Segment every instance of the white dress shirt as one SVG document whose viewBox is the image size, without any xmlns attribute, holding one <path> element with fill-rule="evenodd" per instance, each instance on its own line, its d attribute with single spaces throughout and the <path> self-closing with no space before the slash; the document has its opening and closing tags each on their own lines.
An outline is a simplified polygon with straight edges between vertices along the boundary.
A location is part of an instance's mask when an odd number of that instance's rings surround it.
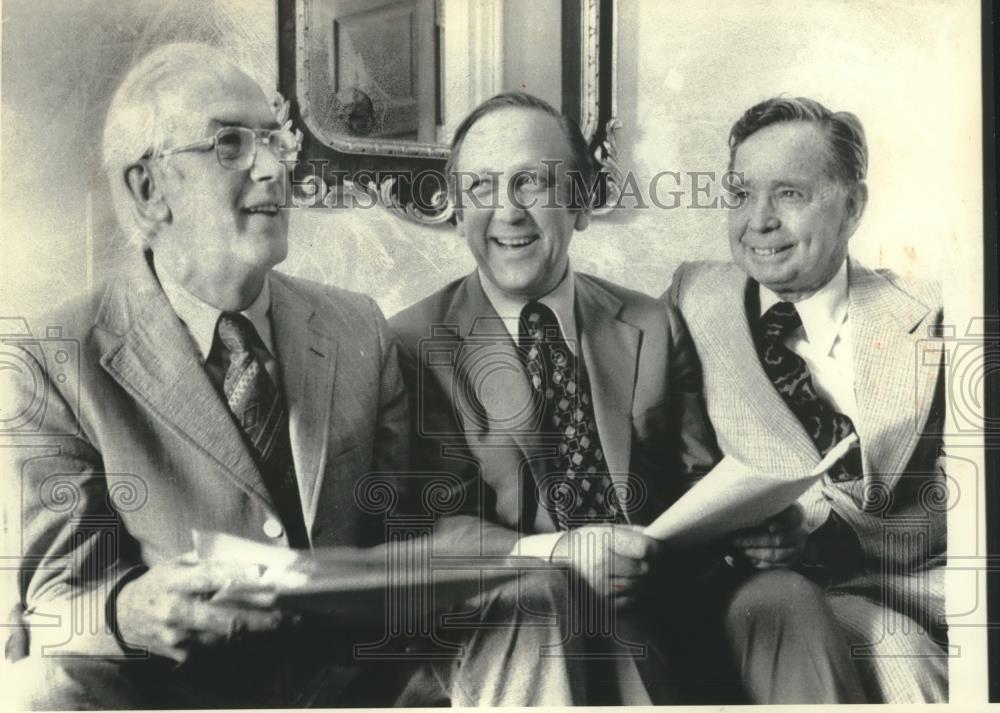
<svg viewBox="0 0 1000 713">
<path fill-rule="evenodd" d="M 847 264 L 846 259 L 834 277 L 812 296 L 794 304 L 803 324 L 786 337 L 785 345 L 805 361 L 818 394 L 836 410 L 846 415 L 857 425 L 858 421 L 857 402 L 854 387 L 853 347 L 850 328 L 848 291 Z M 799 501 L 806 513 L 806 528 L 811 531 L 823 524 L 829 514 L 829 506 L 822 494 L 822 481 L 804 494 Z M 783 298 L 762 285 L 759 291 L 761 314 Z"/>
<path fill-rule="evenodd" d="M 575 356 L 579 353 L 577 327 L 574 308 L 575 302 L 575 284 L 572 268 L 568 265 L 566 273 L 558 285 L 550 292 L 536 300 L 551 309 L 557 318 L 562 336 Z M 487 298 L 497 313 L 515 344 L 519 344 L 520 320 L 521 312 L 530 300 L 523 298 L 513 298 L 500 291 L 481 271 L 479 277 Z"/>
<path fill-rule="evenodd" d="M 201 363 L 204 364 L 210 355 L 216 333 L 217 325 L 222 310 L 204 302 L 177 282 L 164 270 L 158 270 L 157 275 L 164 292 L 174 311 L 185 327 L 196 345 Z M 274 351 L 270 318 L 270 296 L 269 279 L 265 278 L 261 292 L 249 307 L 239 313 L 250 320 L 266 348 L 263 354 L 258 354 L 273 381 L 280 390 L 280 375 Z"/>
<path fill-rule="evenodd" d="M 571 351 L 576 355 L 580 354 L 577 325 L 575 315 L 575 287 L 572 267 L 567 267 L 566 273 L 558 285 L 550 292 L 536 300 L 550 308 L 557 318 L 561 332 Z M 519 344 L 520 320 L 521 311 L 529 301 L 525 298 L 513 298 L 503 293 L 480 270 L 479 275 L 484 292 L 515 344 Z M 525 536 L 518 541 L 511 552 L 512 555 L 531 556 L 549 561 L 559 540 L 565 533 L 556 532 Z"/>
</svg>

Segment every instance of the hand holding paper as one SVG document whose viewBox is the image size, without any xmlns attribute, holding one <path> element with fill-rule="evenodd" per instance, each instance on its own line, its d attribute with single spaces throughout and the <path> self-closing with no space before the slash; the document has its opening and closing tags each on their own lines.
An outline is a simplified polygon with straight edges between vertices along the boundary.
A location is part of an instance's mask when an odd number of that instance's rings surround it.
<svg viewBox="0 0 1000 713">
<path fill-rule="evenodd" d="M 810 473 L 798 477 L 785 474 L 762 474 L 734 458 L 726 457 L 645 530 L 647 535 L 681 546 L 708 544 L 734 531 L 753 526 L 782 511 L 794 502 L 857 443 L 857 434 L 851 434 L 832 448 Z"/>
<path fill-rule="evenodd" d="M 132 647 L 145 647 L 154 653 L 183 663 L 195 649 L 225 645 L 245 636 L 276 631 L 285 624 L 285 617 L 278 611 L 258 606 L 251 602 L 216 599 L 217 593 L 227 588 L 255 582 L 259 575 L 240 562 L 197 558 L 185 555 L 155 565 L 122 588 L 116 602 L 119 635 Z"/>
</svg>

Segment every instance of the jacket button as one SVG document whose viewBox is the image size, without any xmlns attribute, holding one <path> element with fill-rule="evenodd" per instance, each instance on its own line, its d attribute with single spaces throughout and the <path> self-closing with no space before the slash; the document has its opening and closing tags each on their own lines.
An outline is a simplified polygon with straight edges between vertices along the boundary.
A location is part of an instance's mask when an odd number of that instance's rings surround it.
<svg viewBox="0 0 1000 713">
<path fill-rule="evenodd" d="M 265 521 L 263 525 L 263 530 L 264 534 L 273 539 L 279 538 L 283 533 L 283 529 L 280 523 L 276 520 L 272 518 Z"/>
</svg>

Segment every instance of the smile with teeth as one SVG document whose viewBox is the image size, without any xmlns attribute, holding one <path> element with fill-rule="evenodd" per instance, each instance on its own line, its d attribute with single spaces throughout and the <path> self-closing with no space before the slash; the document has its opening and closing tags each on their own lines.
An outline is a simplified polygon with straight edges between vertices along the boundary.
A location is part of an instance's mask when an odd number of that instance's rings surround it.
<svg viewBox="0 0 1000 713">
<path fill-rule="evenodd" d="M 529 245 L 535 242 L 540 237 L 536 234 L 532 235 L 509 237 L 492 236 L 490 239 L 501 247 L 506 248 L 521 248 Z"/>
<path fill-rule="evenodd" d="M 756 248 L 752 247 L 750 248 L 754 255 L 761 257 L 769 257 L 783 252 L 791 248 L 793 246 L 790 245 L 778 248 Z"/>
<path fill-rule="evenodd" d="M 245 208 L 245 212 L 252 213 L 264 213 L 270 215 L 276 215 L 278 211 L 278 206 L 275 204 L 263 204 L 261 205 L 253 206 Z"/>
</svg>

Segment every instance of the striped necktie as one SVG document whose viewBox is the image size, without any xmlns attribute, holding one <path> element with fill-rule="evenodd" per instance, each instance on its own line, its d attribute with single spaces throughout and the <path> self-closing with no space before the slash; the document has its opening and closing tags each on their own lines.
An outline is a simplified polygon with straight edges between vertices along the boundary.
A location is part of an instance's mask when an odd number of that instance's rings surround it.
<svg viewBox="0 0 1000 713">
<path fill-rule="evenodd" d="M 223 389 L 230 410 L 243 431 L 259 465 L 267 487 L 293 547 L 306 548 L 308 543 L 290 445 L 287 414 L 281 397 L 276 386 L 252 347 L 264 348 L 252 323 L 242 314 L 225 312 L 219 318 L 217 329 L 225 370 Z"/>
</svg>

